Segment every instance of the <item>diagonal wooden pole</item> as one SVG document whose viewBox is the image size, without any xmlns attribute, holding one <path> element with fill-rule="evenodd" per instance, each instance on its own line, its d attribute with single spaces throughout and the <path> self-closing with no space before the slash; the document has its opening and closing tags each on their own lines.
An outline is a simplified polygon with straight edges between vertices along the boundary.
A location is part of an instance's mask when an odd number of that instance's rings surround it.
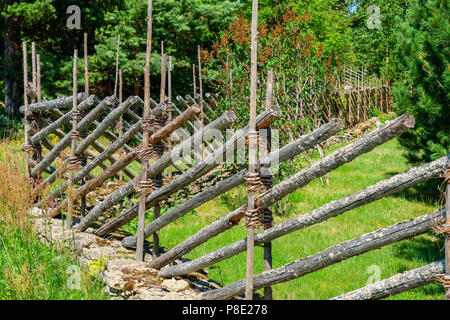
<svg viewBox="0 0 450 320">
<path fill-rule="evenodd" d="M 148 0 L 147 25 L 147 31 L 146 52 L 144 74 L 144 97 L 143 124 L 145 119 L 149 117 L 150 113 L 150 59 L 152 40 L 152 0 Z M 142 192 L 140 194 L 138 217 L 138 231 L 137 235 L 136 258 L 137 261 L 144 261 L 144 233 L 145 223 L 146 201 L 146 193 Z M 140 180 L 141 186 L 147 182 L 147 172 L 149 163 L 146 159 L 141 162 L 141 167 L 142 167 Z M 143 147 L 144 149 L 149 147 L 149 130 L 143 130 Z"/>
<path fill-rule="evenodd" d="M 251 41 L 251 67 L 250 100 L 250 116 L 248 137 L 249 139 L 249 167 L 248 172 L 251 175 L 256 173 L 257 148 L 256 115 L 256 104 L 257 82 L 257 28 L 258 6 L 258 0 L 253 0 L 252 5 Z M 253 282 L 254 260 L 254 228 L 252 224 L 248 223 L 247 226 L 247 266 L 245 290 L 245 296 L 246 300 L 253 300 Z M 248 189 L 248 197 L 247 212 L 252 212 L 255 208 L 255 197 L 256 195 L 254 190 Z"/>
</svg>

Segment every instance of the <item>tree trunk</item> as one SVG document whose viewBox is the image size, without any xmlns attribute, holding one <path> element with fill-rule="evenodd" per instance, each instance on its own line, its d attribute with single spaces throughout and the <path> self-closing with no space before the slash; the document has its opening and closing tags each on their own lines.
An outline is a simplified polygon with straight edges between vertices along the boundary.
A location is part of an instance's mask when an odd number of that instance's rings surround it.
<svg viewBox="0 0 450 320">
<path fill-rule="evenodd" d="M 261 196 L 261 201 L 259 207 L 262 209 L 280 200 L 285 196 L 297 189 L 306 185 L 314 179 L 320 177 L 342 165 L 349 162 L 361 154 L 366 153 L 370 151 L 377 146 L 399 135 L 408 129 L 414 126 L 414 118 L 409 115 L 403 115 L 394 120 L 390 123 L 369 133 L 369 134 L 353 143 L 323 158 L 310 166 L 291 176 L 272 188 Z M 190 251 L 207 240 L 229 229 L 238 224 L 244 213 L 245 204 L 224 217 L 205 227 L 176 247 L 150 262 L 150 267 L 159 269 Z"/>
<path fill-rule="evenodd" d="M 278 268 L 260 274 L 254 277 L 254 286 L 256 290 L 270 284 L 275 284 L 285 282 L 305 275 L 360 254 L 374 250 L 390 244 L 398 242 L 431 231 L 435 225 L 444 223 L 444 209 L 440 209 L 432 213 L 421 216 L 415 219 L 404 221 L 387 228 L 378 230 L 364 235 L 360 237 L 329 248 L 317 254 L 302 259 Z M 243 293 L 245 288 L 245 280 L 241 280 L 230 285 L 202 294 L 201 298 L 209 300 L 227 299 Z"/>
</svg>

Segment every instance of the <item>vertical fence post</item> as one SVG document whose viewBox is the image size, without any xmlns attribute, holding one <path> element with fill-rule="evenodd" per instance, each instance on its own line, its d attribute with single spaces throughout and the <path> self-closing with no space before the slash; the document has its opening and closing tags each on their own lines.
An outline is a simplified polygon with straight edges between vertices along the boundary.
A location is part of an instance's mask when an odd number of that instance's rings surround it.
<svg viewBox="0 0 450 320">
<path fill-rule="evenodd" d="M 273 93 L 274 77 L 274 73 L 271 69 L 270 71 L 268 71 L 266 87 L 266 109 L 270 108 L 273 104 Z M 264 242 L 264 271 L 272 270 L 272 242 Z M 269 126 L 266 131 L 265 139 L 260 139 L 260 144 L 261 154 L 263 157 L 267 155 L 271 152 L 271 131 Z M 263 190 L 266 191 L 271 188 L 273 183 L 272 179 L 271 168 L 264 168 L 265 172 L 261 172 L 261 181 L 263 186 Z M 262 220 L 265 229 L 271 228 L 273 219 L 272 212 L 270 208 L 264 208 L 261 213 L 263 220 Z M 273 295 L 272 292 L 272 287 L 269 285 L 264 287 L 264 300 L 272 300 Z"/>
<path fill-rule="evenodd" d="M 171 74 L 173 65 L 172 64 L 172 56 L 169 56 L 169 60 L 168 73 L 167 77 L 168 77 L 167 81 L 168 89 L 168 110 L 169 108 L 168 117 L 168 122 L 170 123 L 172 119 L 172 107 L 173 109 L 172 100 L 172 78 Z M 167 140 L 168 144 L 168 152 L 171 152 L 172 148 L 172 145 L 170 135 Z M 172 180 L 172 173 L 173 175 L 172 169 L 172 165 L 168 167 L 168 178 Z"/>
<path fill-rule="evenodd" d="M 83 45 L 84 55 L 84 85 L 85 97 L 87 98 L 89 95 L 89 83 L 88 60 L 88 54 L 87 41 L 88 37 L 87 33 L 84 33 Z M 84 195 L 81 200 L 80 210 L 81 212 L 81 216 L 85 217 L 86 207 L 86 198 Z M 85 152 L 81 155 L 81 165 L 84 166 L 87 164 L 87 156 Z M 88 130 L 82 130 L 84 131 L 80 132 L 80 136 L 82 139 L 86 138 L 88 134 Z M 87 182 L 87 178 L 83 178 L 82 181 L 83 184 Z M 84 116 L 85 112 L 83 112 Z"/>
<path fill-rule="evenodd" d="M 35 46 L 35 42 L 32 42 L 32 88 L 33 86 L 32 90 L 36 91 L 37 84 L 36 69 L 36 57 Z"/>
<path fill-rule="evenodd" d="M 24 116 L 23 120 L 24 124 L 24 142 L 25 144 L 24 148 L 26 164 L 26 170 L 28 181 L 28 183 L 31 183 L 31 175 L 29 161 L 29 152 L 32 151 L 32 147 L 29 142 L 29 136 L 28 138 L 29 130 L 29 125 L 27 117 L 28 117 L 30 113 L 29 109 L 27 89 L 28 85 L 28 68 L 27 59 L 28 61 L 27 54 L 27 43 L 23 41 L 23 68 L 24 76 L 23 74 L 24 84 Z"/>
<path fill-rule="evenodd" d="M 258 6 L 258 0 L 253 0 L 252 5 L 251 41 L 251 72 L 250 95 L 250 118 L 248 135 L 249 145 L 249 167 L 248 171 L 250 179 L 256 172 L 257 139 L 256 124 L 256 108 L 257 76 L 257 28 Z M 253 282 L 254 260 L 254 231 L 253 216 L 255 209 L 255 191 L 247 186 L 248 196 L 248 200 L 246 216 L 247 220 L 247 262 L 246 281 L 245 296 L 246 300 L 253 300 Z"/>
<path fill-rule="evenodd" d="M 73 207 L 74 203 L 73 186 L 74 172 L 78 164 L 78 159 L 75 152 L 76 150 L 76 142 L 79 137 L 78 126 L 78 121 L 80 115 L 77 108 L 77 62 L 78 52 L 75 48 L 73 59 L 73 92 L 72 119 L 71 144 L 71 151 L 69 159 L 69 172 L 67 194 L 68 192 L 68 204 L 67 217 L 69 229 L 70 229 L 72 225 Z"/>
<path fill-rule="evenodd" d="M 114 96 L 117 97 L 117 90 L 119 71 L 119 59 L 120 41 L 120 34 L 118 34 L 117 46 L 116 51 L 116 60 L 115 77 L 114 92 Z"/>
<path fill-rule="evenodd" d="M 444 286 L 445 294 L 445 300 L 450 300 L 450 285 L 448 284 L 450 281 L 450 166 L 447 166 L 445 173 L 445 182 L 446 186 L 445 195 L 445 206 L 446 210 L 445 219 L 445 224 L 444 226 L 446 231 L 445 234 L 445 241 L 444 245 L 445 253 L 445 282 Z"/>
<path fill-rule="evenodd" d="M 144 107 L 142 121 L 143 125 L 143 146 L 141 156 L 141 172 L 139 190 L 140 196 L 138 216 L 138 229 L 137 233 L 136 256 L 136 261 L 144 261 L 144 232 L 145 224 L 146 198 L 147 194 L 151 192 L 151 181 L 149 181 L 147 177 L 148 163 L 148 158 L 144 155 L 149 146 L 149 132 L 150 130 L 148 120 L 150 113 L 150 59 L 152 36 L 152 0 L 148 0 L 147 25 L 147 33 L 146 50 L 144 74 Z"/>
</svg>

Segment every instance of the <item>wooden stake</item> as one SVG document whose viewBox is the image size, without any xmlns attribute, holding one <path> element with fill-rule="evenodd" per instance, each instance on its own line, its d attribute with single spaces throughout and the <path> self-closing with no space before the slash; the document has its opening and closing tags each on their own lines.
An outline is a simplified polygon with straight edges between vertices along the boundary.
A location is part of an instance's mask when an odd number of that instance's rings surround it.
<svg viewBox="0 0 450 320">
<path fill-rule="evenodd" d="M 40 103 L 41 101 L 41 77 L 40 60 L 40 54 L 38 54 L 36 55 L 37 73 L 37 77 L 36 82 L 37 80 L 37 102 Z"/>
<path fill-rule="evenodd" d="M 68 189 L 68 204 L 67 217 L 69 229 L 70 229 L 72 225 L 73 205 L 73 188 L 74 168 L 72 167 L 69 171 L 68 186 L 67 191 Z M 77 62 L 78 52 L 75 48 L 73 59 L 73 97 L 77 97 Z M 72 136 L 71 145 L 71 152 L 70 157 L 76 157 L 76 138 Z M 79 129 L 77 128 L 78 124 L 75 115 L 72 122 L 72 133 L 76 132 Z M 74 115 L 78 112 L 77 107 L 77 99 L 73 99 L 72 114 Z"/>
<path fill-rule="evenodd" d="M 198 45 L 198 59 L 199 79 L 199 92 L 200 96 L 199 100 L 200 112 L 200 127 L 201 129 L 204 125 L 204 116 L 203 99 L 202 78 L 202 73 L 201 56 L 201 52 L 200 45 Z M 204 151 L 205 151 L 205 147 L 203 141 L 202 142 L 201 148 L 202 148 L 201 152 L 202 156 L 202 160 L 203 160 L 205 156 Z M 194 101 L 196 97 L 194 94 Z"/>
<path fill-rule="evenodd" d="M 173 65 L 172 64 L 172 56 L 169 56 L 168 80 L 168 103 L 169 105 L 168 120 L 169 123 L 172 119 L 172 87 L 171 74 Z M 168 147 L 168 148 L 169 153 L 172 149 L 172 145 L 170 137 L 167 139 Z M 173 174 L 172 170 L 172 166 L 169 166 L 168 171 L 168 178 L 171 179 Z"/>
<path fill-rule="evenodd" d="M 258 0 L 253 0 L 252 5 L 251 43 L 251 72 L 250 95 L 250 110 L 249 133 L 249 173 L 252 174 L 256 173 L 255 167 L 257 155 L 256 126 L 256 103 L 257 81 L 257 28 L 258 6 Z M 246 300 L 253 300 L 253 281 L 254 259 L 254 229 L 250 224 L 247 228 L 247 267 L 245 289 L 245 296 Z M 255 192 L 250 190 L 248 192 L 248 210 L 253 210 L 255 207 Z"/>
<path fill-rule="evenodd" d="M 273 103 L 273 96 L 274 74 L 273 70 L 269 71 L 267 76 L 266 91 L 266 109 L 270 108 Z M 272 269 L 272 243 L 267 241 L 264 245 L 264 270 L 266 271 Z M 265 144 L 262 149 L 262 155 L 265 156 L 271 153 L 271 136 L 270 127 L 267 128 L 266 140 Z M 272 300 L 273 297 L 271 285 L 264 287 L 264 300 Z M 263 184 L 265 192 L 271 188 L 271 183 L 266 183 L 268 184 Z M 270 174 L 267 179 L 271 181 L 272 177 Z M 270 226 L 265 226 L 265 230 Z"/>
<path fill-rule="evenodd" d="M 115 77 L 114 92 L 114 96 L 118 97 L 117 96 L 117 85 L 118 81 L 119 67 L 119 59 L 120 41 L 120 35 L 119 33 L 117 42 L 116 59 L 116 70 Z"/>
<path fill-rule="evenodd" d="M 146 52 L 144 74 L 144 103 L 143 118 L 150 116 L 150 59 L 152 40 L 152 0 L 148 0 L 147 25 L 147 31 Z M 144 233 L 145 223 L 146 201 L 146 195 L 141 193 L 139 202 L 138 221 L 138 232 L 137 237 L 136 258 L 137 261 L 144 261 Z M 148 160 L 141 161 L 141 181 L 147 181 Z M 148 149 L 149 143 L 149 134 L 148 130 L 144 130 L 143 135 L 143 147 Z"/>
<path fill-rule="evenodd" d="M 36 73 L 36 59 L 35 46 L 35 42 L 32 42 L 32 88 L 35 92 L 37 86 Z"/>
<path fill-rule="evenodd" d="M 85 91 L 86 99 L 89 95 L 89 81 L 88 62 L 88 55 L 87 40 L 88 36 L 87 33 L 84 33 L 84 69 L 85 87 Z"/>
<path fill-rule="evenodd" d="M 122 105 L 123 100 L 122 91 L 123 87 L 122 76 L 122 69 L 119 69 L 119 105 Z M 121 115 L 119 119 L 119 138 L 122 137 L 123 133 L 123 115 Z M 123 181 L 123 170 L 120 170 L 119 175 L 119 180 L 122 181 Z M 121 148 L 119 154 L 120 159 L 123 155 L 123 148 Z"/>
<path fill-rule="evenodd" d="M 445 195 L 445 202 L 446 200 L 445 209 L 445 223 L 444 227 L 448 230 L 450 227 L 450 164 L 448 164 L 445 173 L 446 188 Z M 450 280 L 450 232 L 446 231 L 445 236 L 444 248 L 445 250 L 445 269 L 446 281 Z M 450 300 L 450 288 L 447 284 L 445 287 L 444 285 L 445 293 L 445 300 Z"/>
<path fill-rule="evenodd" d="M 23 41 L 23 70 L 24 74 L 23 78 L 24 82 L 24 120 L 23 118 L 24 126 L 24 141 L 26 146 L 30 147 L 29 140 L 29 133 L 30 127 L 27 118 L 30 112 L 29 110 L 27 90 L 28 82 L 28 76 L 27 53 L 27 43 Z M 29 150 L 25 149 L 26 167 L 28 182 L 29 182 L 31 177 L 31 173 L 29 163 Z"/>
<path fill-rule="evenodd" d="M 194 93 L 193 95 L 194 99 L 195 99 L 197 91 L 196 82 L 196 75 L 195 64 L 192 65 L 193 73 L 193 93 Z"/>
</svg>

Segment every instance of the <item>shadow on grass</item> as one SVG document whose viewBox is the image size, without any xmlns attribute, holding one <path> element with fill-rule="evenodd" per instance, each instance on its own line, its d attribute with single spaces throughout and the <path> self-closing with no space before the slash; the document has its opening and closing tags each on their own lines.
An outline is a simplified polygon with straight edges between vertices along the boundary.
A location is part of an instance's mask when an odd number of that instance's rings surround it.
<svg viewBox="0 0 450 320">
<path fill-rule="evenodd" d="M 430 236 L 422 236 L 398 243 L 395 247 L 394 254 L 399 257 L 405 259 L 405 262 L 400 264 L 398 268 L 398 273 L 402 273 L 411 269 L 412 268 L 408 265 L 408 261 L 423 261 L 422 266 L 426 265 L 444 258 L 443 245 L 444 247 L 444 241 L 443 237 L 440 237 L 430 234 Z M 426 295 L 438 295 L 443 294 L 443 287 L 436 283 L 428 285 L 414 290 L 421 290 Z"/>
<path fill-rule="evenodd" d="M 443 179 L 434 179 L 418 184 L 415 186 L 394 194 L 390 196 L 404 199 L 415 202 L 422 202 L 432 206 L 440 204 L 443 198 L 444 192 Z M 387 179 L 395 175 L 399 174 L 399 172 L 389 172 L 385 174 Z"/>
</svg>

